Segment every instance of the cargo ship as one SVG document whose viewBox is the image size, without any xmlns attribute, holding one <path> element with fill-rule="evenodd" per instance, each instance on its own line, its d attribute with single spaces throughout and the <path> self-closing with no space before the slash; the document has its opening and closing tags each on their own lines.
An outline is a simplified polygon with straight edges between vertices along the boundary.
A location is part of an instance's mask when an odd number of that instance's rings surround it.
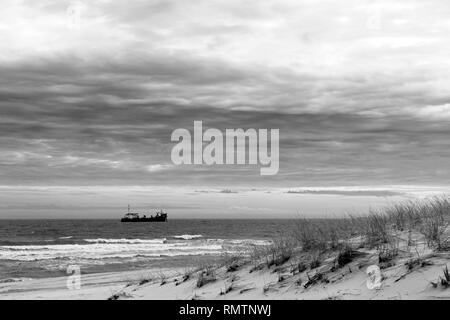
<svg viewBox="0 0 450 320">
<path fill-rule="evenodd" d="M 155 216 L 152 215 L 148 216 L 139 214 L 141 213 L 131 212 L 130 210 L 130 206 L 128 206 L 128 213 L 125 214 L 123 218 L 121 218 L 121 222 L 167 222 L 167 220 L 168 214 L 162 211 L 163 210 L 157 211 Z"/>
</svg>

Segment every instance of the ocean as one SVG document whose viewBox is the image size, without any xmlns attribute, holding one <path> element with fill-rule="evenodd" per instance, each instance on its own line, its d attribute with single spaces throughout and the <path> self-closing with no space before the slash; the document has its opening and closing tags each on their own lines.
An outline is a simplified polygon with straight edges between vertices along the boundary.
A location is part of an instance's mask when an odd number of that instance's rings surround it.
<svg viewBox="0 0 450 320">
<path fill-rule="evenodd" d="M 174 219 L 164 223 L 122 223 L 116 220 L 0 220 L 0 282 L 22 281 L 26 279 L 61 276 L 66 275 L 68 265 L 78 265 L 83 273 L 107 272 L 153 268 L 180 268 L 198 265 L 203 260 L 213 261 L 220 258 L 225 254 L 244 252 L 254 247 L 269 244 L 273 237 L 289 228 L 293 223 L 288 220 L 202 220 Z"/>
</svg>

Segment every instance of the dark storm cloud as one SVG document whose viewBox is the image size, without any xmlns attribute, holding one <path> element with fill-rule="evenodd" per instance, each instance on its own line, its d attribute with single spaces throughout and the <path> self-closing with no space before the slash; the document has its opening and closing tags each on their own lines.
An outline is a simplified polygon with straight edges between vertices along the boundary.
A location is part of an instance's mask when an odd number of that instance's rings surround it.
<svg viewBox="0 0 450 320">
<path fill-rule="evenodd" d="M 178 1 L 81 2 L 82 13 L 78 24 L 67 29 L 65 14 L 69 3 L 46 1 L 19 8 L 11 5 L 10 14 L 0 17 L 12 40 L 0 58 L 0 178 L 4 184 L 173 184 L 188 183 L 198 185 L 262 184 L 286 186 L 326 184 L 433 183 L 446 182 L 450 176 L 449 151 L 450 92 L 446 89 L 447 77 L 440 62 L 446 54 L 436 49 L 445 42 L 445 33 L 434 34 L 427 28 L 417 28 L 411 9 L 381 4 L 385 11 L 383 29 L 378 31 L 366 27 L 364 18 L 377 10 L 361 5 L 347 11 L 333 4 L 320 1 L 314 6 L 289 2 L 245 3 L 200 1 L 194 8 Z M 176 128 L 192 129 L 193 120 L 202 120 L 205 128 L 280 128 L 280 173 L 273 177 L 259 177 L 258 168 L 241 166 L 179 167 L 172 166 L 170 134 Z M 416 3 L 413 7 L 428 11 L 435 29 L 446 28 L 442 23 L 447 10 Z M 15 9 L 33 22 L 33 28 L 28 28 L 12 18 Z"/>
</svg>

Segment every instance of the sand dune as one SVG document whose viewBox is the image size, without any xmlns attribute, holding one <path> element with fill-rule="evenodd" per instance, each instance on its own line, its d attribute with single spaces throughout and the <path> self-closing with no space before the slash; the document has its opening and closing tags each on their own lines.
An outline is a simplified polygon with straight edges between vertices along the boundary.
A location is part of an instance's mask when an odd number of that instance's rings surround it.
<svg viewBox="0 0 450 320">
<path fill-rule="evenodd" d="M 301 254 L 277 266 L 267 266 L 262 258 L 261 263 L 246 258 L 236 259 L 231 263 L 225 261 L 223 265 L 207 266 L 190 272 L 178 269 L 150 270 L 82 275 L 82 288 L 78 290 L 68 290 L 66 285 L 67 277 L 43 279 L 0 284 L 0 299 L 223 299 L 450 299 L 450 288 L 442 284 L 440 279 L 445 279 L 444 270 L 450 262 L 450 251 L 433 252 L 418 234 L 414 234 L 415 246 L 406 244 L 412 237 L 405 232 L 396 235 L 400 240 L 395 256 L 391 260 L 380 263 L 380 252 L 376 249 L 357 248 L 353 253 L 353 259 L 341 266 L 336 266 L 336 253 L 330 252 L 324 256 L 320 266 L 314 268 L 310 266 L 300 272 L 297 267 L 302 258 Z M 370 288 L 371 281 L 366 271 L 371 266 L 379 266 L 381 271 L 381 288 Z M 202 272 L 208 281 L 204 281 L 205 285 L 198 287 L 199 277 Z M 206 275 L 206 268 L 213 275 L 208 279 Z"/>
</svg>

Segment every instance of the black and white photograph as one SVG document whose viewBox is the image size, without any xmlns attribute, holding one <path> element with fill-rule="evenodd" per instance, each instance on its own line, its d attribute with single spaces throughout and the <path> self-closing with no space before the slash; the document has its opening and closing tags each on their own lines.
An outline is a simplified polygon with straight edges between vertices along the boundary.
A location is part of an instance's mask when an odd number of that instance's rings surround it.
<svg viewBox="0 0 450 320">
<path fill-rule="evenodd" d="M 450 3 L 445 0 L 127 0 L 2 0 L 0 6 L 0 300 L 156 300 L 183 301 L 176 314 L 209 319 L 213 314 L 270 317 L 275 312 L 269 301 L 281 300 L 450 300 Z M 219 311 L 187 303 L 193 300 L 250 301 L 254 303 L 224 305 Z"/>
</svg>

